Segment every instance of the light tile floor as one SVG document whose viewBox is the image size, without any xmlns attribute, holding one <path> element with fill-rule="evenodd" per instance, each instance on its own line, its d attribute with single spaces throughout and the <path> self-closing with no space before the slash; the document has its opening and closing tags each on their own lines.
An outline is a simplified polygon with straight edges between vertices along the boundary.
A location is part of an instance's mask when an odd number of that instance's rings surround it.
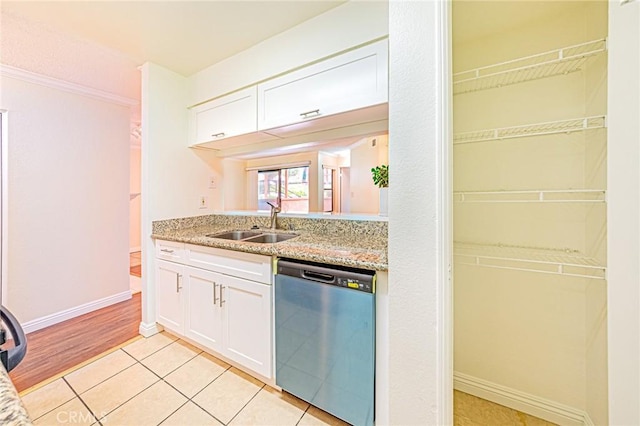
<svg viewBox="0 0 640 426">
<path fill-rule="evenodd" d="M 22 400 L 36 425 L 80 424 L 144 426 L 149 425 L 303 425 L 346 425 L 342 421 L 289 394 L 280 392 L 168 333 L 161 333 L 146 339 L 141 339 L 96 360 L 22 396 Z"/>
<path fill-rule="evenodd" d="M 134 426 L 157 425 L 191 426 L 202 425 L 297 425 L 302 426 L 347 425 L 338 419 L 289 394 L 278 391 L 235 368 L 168 333 L 160 333 L 146 339 L 140 339 L 67 374 L 62 377 L 21 397 L 35 425 L 85 424 L 90 425 L 129 425 Z M 456 390 L 454 394 L 454 426 L 553 426 L 551 423 Z"/>
</svg>

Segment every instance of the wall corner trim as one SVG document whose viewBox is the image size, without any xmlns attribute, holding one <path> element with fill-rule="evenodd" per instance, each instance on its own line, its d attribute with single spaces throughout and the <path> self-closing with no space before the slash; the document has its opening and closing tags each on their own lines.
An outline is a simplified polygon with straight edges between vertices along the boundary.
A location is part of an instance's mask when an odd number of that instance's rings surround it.
<svg viewBox="0 0 640 426">
<path fill-rule="evenodd" d="M 27 334 L 41 329 L 76 317 L 111 305 L 117 303 L 128 300 L 132 297 L 129 288 L 126 291 L 103 298 L 45 316 L 23 323 L 22 327 L 26 335 Z"/>
<path fill-rule="evenodd" d="M 143 337 L 147 338 L 162 331 L 163 327 L 160 326 L 156 323 L 145 323 L 141 322 L 139 328 L 139 332 Z"/>
<path fill-rule="evenodd" d="M 139 100 L 122 96 L 105 91 L 43 75 L 4 64 L 0 64 L 0 75 L 4 77 L 8 77 L 43 86 L 71 93 L 87 96 L 91 98 L 112 103 L 131 107 L 140 104 Z"/>
<path fill-rule="evenodd" d="M 546 399 L 511 388 L 468 375 L 458 372 L 454 372 L 454 388 L 458 390 L 496 403 L 563 426 L 595 426 L 588 414 L 584 411 L 550 400 Z"/>
</svg>

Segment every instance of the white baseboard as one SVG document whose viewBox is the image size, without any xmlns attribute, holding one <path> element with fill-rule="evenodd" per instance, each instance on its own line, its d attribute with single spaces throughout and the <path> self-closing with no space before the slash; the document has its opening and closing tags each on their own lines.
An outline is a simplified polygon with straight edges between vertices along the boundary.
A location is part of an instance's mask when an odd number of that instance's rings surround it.
<svg viewBox="0 0 640 426">
<path fill-rule="evenodd" d="M 163 327 L 154 322 L 155 323 L 145 323 L 141 322 L 139 328 L 139 332 L 144 338 L 149 337 L 162 331 Z"/>
<path fill-rule="evenodd" d="M 454 388 L 458 390 L 496 403 L 539 418 L 564 426 L 592 426 L 593 423 L 586 412 L 563 404 L 491 382 L 454 371 Z"/>
<path fill-rule="evenodd" d="M 111 305 L 117 303 L 131 299 L 131 292 L 129 290 L 123 292 L 97 300 L 62 311 L 42 317 L 23 323 L 22 327 L 26 335 L 27 334 L 41 329 L 79 316 Z"/>
<path fill-rule="evenodd" d="M 135 247 L 130 247 L 130 253 L 139 252 L 141 251 L 141 247 L 139 246 Z"/>
</svg>

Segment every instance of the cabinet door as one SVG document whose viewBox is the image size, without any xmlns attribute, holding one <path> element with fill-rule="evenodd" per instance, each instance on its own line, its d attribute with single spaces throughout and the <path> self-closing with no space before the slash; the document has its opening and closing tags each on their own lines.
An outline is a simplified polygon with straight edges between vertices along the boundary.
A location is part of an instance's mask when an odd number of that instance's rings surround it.
<svg viewBox="0 0 640 426">
<path fill-rule="evenodd" d="M 295 123 L 388 102 L 388 44 L 386 39 L 373 44 L 351 51 L 270 80 L 258 85 L 258 130 L 264 130 Z"/>
<path fill-rule="evenodd" d="M 191 113 L 192 143 L 197 144 L 253 132 L 257 131 L 257 114 L 256 85 L 192 108 Z"/>
<path fill-rule="evenodd" d="M 220 300 L 220 293 L 223 282 L 221 274 L 195 268 L 185 267 L 185 285 L 187 292 L 185 332 L 186 336 L 210 349 L 217 351 L 221 351 L 221 340 L 222 334 Z"/>
<path fill-rule="evenodd" d="M 184 267 L 178 264 L 157 259 L 156 274 L 157 322 L 166 328 L 178 334 L 183 334 L 184 328 L 184 320 L 183 273 Z"/>
<path fill-rule="evenodd" d="M 268 378 L 272 378 L 271 301 L 271 292 L 272 286 L 253 282 L 225 275 L 222 294 L 223 335 L 224 347 L 223 355 Z"/>
</svg>

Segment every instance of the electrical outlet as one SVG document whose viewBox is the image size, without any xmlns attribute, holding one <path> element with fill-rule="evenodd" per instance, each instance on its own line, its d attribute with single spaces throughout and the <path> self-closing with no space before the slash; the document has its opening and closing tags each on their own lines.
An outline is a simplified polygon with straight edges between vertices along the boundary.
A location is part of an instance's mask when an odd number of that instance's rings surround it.
<svg viewBox="0 0 640 426">
<path fill-rule="evenodd" d="M 215 189 L 216 187 L 216 180 L 215 176 L 210 176 L 209 179 L 209 189 Z"/>
<path fill-rule="evenodd" d="M 201 196 L 199 199 L 199 207 L 200 209 L 204 209 L 208 208 L 208 197 L 205 196 Z"/>
</svg>

